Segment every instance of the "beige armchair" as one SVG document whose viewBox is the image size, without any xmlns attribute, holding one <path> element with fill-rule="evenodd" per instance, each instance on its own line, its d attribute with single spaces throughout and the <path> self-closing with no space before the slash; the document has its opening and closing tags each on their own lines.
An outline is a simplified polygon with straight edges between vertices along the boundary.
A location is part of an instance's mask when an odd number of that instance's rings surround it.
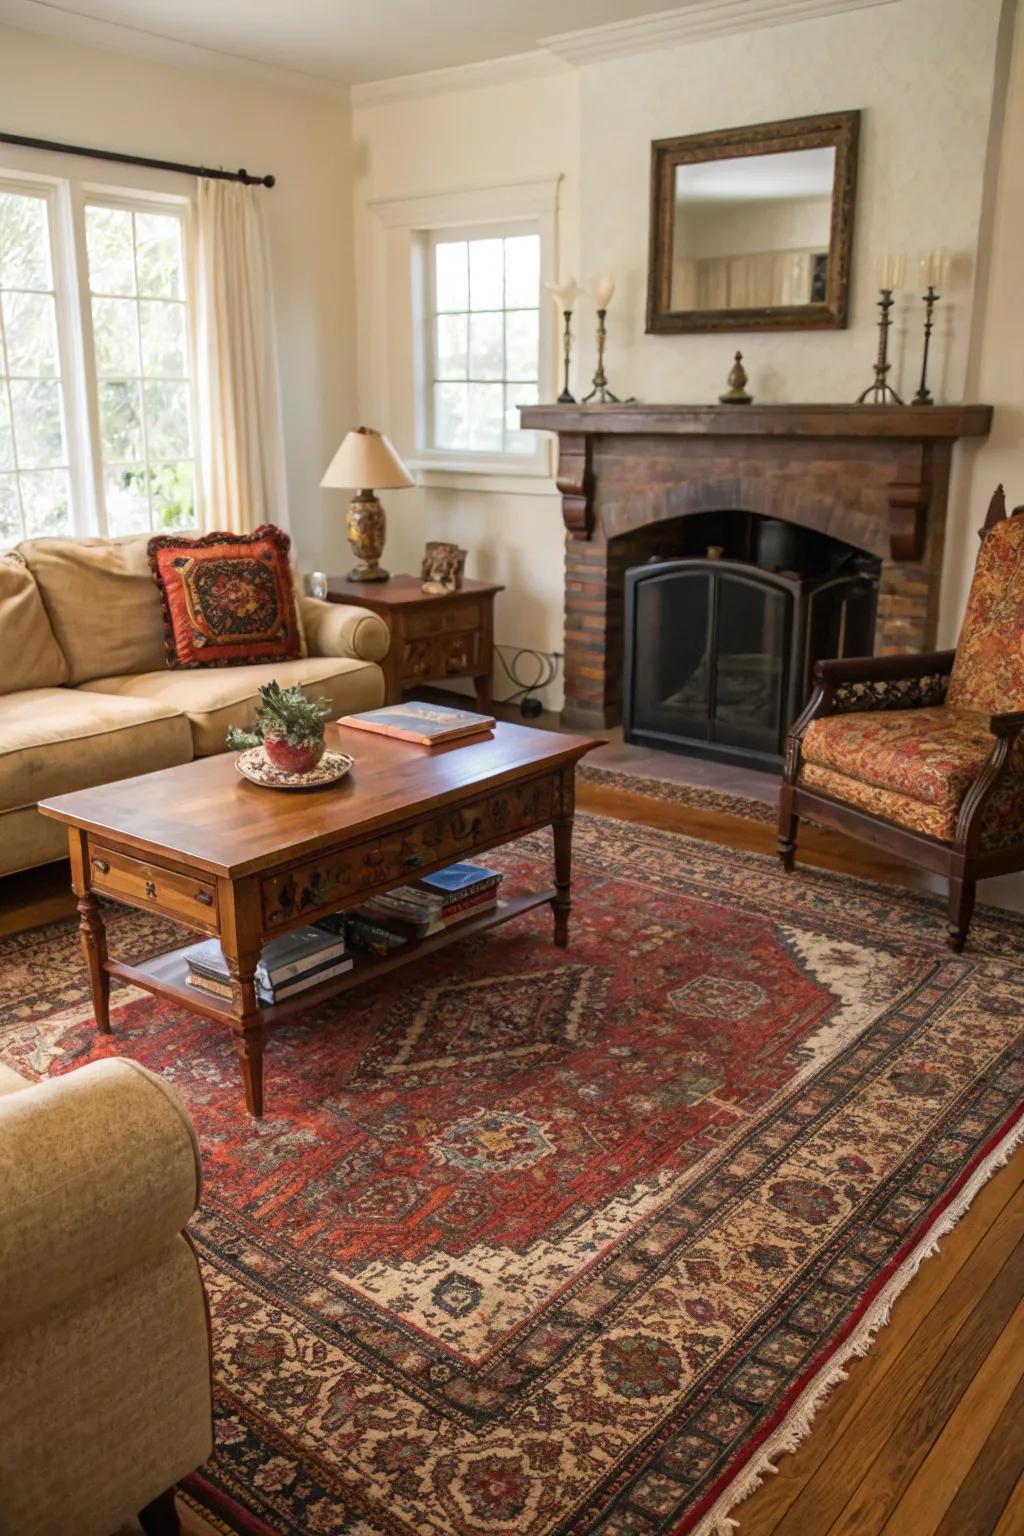
<svg viewBox="0 0 1024 1536">
<path fill-rule="evenodd" d="M 0 1066 L 0 1536 L 109 1536 L 136 1516 L 152 1536 L 174 1531 L 173 1486 L 212 1454 L 212 1409 L 208 1315 L 196 1255 L 184 1230 L 199 1200 L 200 1164 L 194 1133 L 180 1101 L 153 1074 L 127 1060 L 109 1059 L 33 1086 Z"/>
</svg>

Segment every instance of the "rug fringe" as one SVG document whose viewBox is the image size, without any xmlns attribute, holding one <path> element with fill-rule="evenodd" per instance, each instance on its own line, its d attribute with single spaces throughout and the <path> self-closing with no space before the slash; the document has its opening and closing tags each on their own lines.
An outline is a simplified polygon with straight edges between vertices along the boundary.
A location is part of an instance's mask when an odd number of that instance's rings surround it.
<svg viewBox="0 0 1024 1536">
<path fill-rule="evenodd" d="M 810 1433 L 816 1416 L 837 1385 L 848 1379 L 847 1364 L 868 1354 L 878 1333 L 889 1323 L 894 1302 L 914 1278 L 923 1261 L 938 1254 L 940 1241 L 954 1229 L 988 1179 L 1009 1161 L 1011 1154 L 1024 1140 L 1024 1118 L 1011 1129 L 996 1148 L 979 1165 L 952 1202 L 939 1217 L 887 1283 L 850 1336 L 804 1390 L 785 1419 L 723 1493 L 706 1516 L 685 1536 L 729 1536 L 742 1526 L 730 1513 L 763 1484 L 766 1474 L 777 1473 L 776 1459 L 783 1453 L 794 1453 Z"/>
</svg>

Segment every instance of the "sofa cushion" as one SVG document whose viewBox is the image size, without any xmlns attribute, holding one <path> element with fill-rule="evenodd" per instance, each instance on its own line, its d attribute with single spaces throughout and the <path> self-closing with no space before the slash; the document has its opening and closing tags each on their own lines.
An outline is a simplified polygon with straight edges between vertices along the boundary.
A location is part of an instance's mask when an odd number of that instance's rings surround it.
<svg viewBox="0 0 1024 1536">
<path fill-rule="evenodd" d="M 31 1086 L 30 1081 L 24 1078 L 13 1069 L 0 1062 L 0 1096 L 19 1091 L 24 1088 Z"/>
<path fill-rule="evenodd" d="M 69 673 L 67 662 L 58 644 L 36 582 L 24 559 L 14 551 L 0 558 L 0 654 L 3 660 L 0 670 L 0 693 L 59 686 L 68 681 Z"/>
<path fill-rule="evenodd" d="M 104 695 L 63 688 L 26 690 L 0 697 L 0 812 L 33 805 L 42 798 L 189 761 L 193 753 L 188 722 L 176 707 L 156 701 Z"/>
<path fill-rule="evenodd" d="M 39 813 L 34 805 L 7 811 L 0 810 L 0 877 L 64 859 L 68 857 L 68 833 L 64 824 Z"/>
<path fill-rule="evenodd" d="M 290 541 L 286 532 L 267 524 L 248 534 L 213 533 L 200 537 L 159 536 L 149 540 L 149 558 L 163 606 L 166 663 L 170 668 L 202 668 L 256 664 L 296 659 L 304 654 L 289 558 Z"/>
<path fill-rule="evenodd" d="M 38 583 L 55 635 L 68 664 L 68 679 L 73 685 L 99 675 L 147 671 L 164 665 L 163 626 L 159 595 L 150 571 L 147 553 L 148 535 L 119 539 L 40 539 L 24 541 L 17 547 Z"/>
<path fill-rule="evenodd" d="M 299 684 L 315 695 L 329 698 L 333 717 L 381 706 L 384 696 L 383 674 L 377 664 L 346 658 L 306 657 L 298 660 L 267 665 L 181 671 L 161 670 L 130 677 L 95 678 L 83 687 L 82 693 L 104 692 L 127 698 L 153 701 L 183 712 L 191 724 L 195 756 L 206 756 L 225 750 L 227 730 L 232 726 L 253 729 L 259 687 L 275 679 L 284 687 Z"/>
</svg>

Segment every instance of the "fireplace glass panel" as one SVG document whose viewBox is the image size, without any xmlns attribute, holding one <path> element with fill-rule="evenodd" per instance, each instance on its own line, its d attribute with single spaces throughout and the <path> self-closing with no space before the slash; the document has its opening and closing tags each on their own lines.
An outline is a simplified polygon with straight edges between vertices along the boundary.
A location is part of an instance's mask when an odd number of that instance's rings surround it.
<svg viewBox="0 0 1024 1536">
<path fill-rule="evenodd" d="M 711 603 L 712 583 L 704 572 L 685 572 L 646 581 L 638 591 L 636 618 L 636 645 L 647 664 L 636 674 L 636 717 L 644 721 L 647 729 L 709 740 Z"/>
<path fill-rule="evenodd" d="M 787 592 L 724 573 L 718 580 L 715 622 L 716 659 L 713 710 L 713 739 L 721 744 L 769 752 L 776 752 L 781 728 L 788 654 L 790 645 L 792 596 Z"/>
</svg>

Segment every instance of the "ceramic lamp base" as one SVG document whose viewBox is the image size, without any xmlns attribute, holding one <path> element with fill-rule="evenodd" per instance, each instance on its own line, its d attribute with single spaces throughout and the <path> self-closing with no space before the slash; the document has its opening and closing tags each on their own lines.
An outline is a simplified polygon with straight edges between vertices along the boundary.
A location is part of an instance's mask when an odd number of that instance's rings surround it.
<svg viewBox="0 0 1024 1536">
<path fill-rule="evenodd" d="M 386 523 L 384 510 L 372 490 L 361 490 L 350 503 L 347 514 L 347 539 L 358 563 L 348 575 L 349 582 L 375 582 L 389 579 L 389 573 L 378 565 L 385 543 Z"/>
</svg>

